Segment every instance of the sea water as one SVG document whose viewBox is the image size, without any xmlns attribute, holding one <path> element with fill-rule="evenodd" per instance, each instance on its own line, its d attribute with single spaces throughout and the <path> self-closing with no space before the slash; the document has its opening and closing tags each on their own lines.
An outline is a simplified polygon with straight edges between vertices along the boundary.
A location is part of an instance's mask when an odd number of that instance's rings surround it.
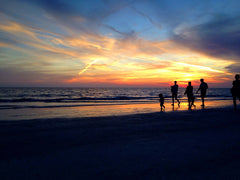
<svg viewBox="0 0 240 180">
<path fill-rule="evenodd" d="M 170 88 L 0 88 L 0 109 L 13 108 L 23 108 L 56 107 L 79 106 L 95 105 L 104 104 L 121 104 L 144 103 L 153 103 L 158 101 L 158 94 L 162 93 L 165 98 L 165 101 L 171 101 L 171 93 Z M 220 100 L 231 99 L 230 89 L 226 88 L 210 88 L 208 92 L 206 100 Z M 187 97 L 184 94 L 185 88 L 179 88 L 178 96 L 180 100 L 186 101 Z M 199 98 L 199 94 L 195 94 L 196 98 Z"/>
<path fill-rule="evenodd" d="M 51 117 L 79 117 L 105 115 L 121 115 L 121 112 L 138 113 L 142 112 L 155 111 L 159 106 L 155 105 L 159 103 L 157 94 L 162 93 L 165 98 L 165 103 L 171 103 L 171 93 L 170 88 L 39 88 L 33 87 L 35 88 L 0 88 L 0 120 L 28 119 L 41 118 L 45 112 L 44 118 Z M 231 100 L 230 88 L 210 88 L 207 94 L 206 101 L 210 101 Z M 184 94 L 186 88 L 179 88 L 178 94 L 181 104 L 187 102 L 187 98 Z M 196 101 L 200 101 L 199 94 L 195 94 Z M 111 110 L 118 108 L 112 112 Z M 197 88 L 193 90 L 196 92 Z"/>
</svg>

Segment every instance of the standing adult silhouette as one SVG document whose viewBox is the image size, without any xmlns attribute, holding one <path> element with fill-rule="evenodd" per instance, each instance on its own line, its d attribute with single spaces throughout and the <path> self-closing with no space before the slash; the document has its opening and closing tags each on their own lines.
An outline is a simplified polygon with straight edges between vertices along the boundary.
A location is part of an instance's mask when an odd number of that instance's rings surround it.
<svg viewBox="0 0 240 180">
<path fill-rule="evenodd" d="M 201 84 L 200 85 L 196 93 L 198 93 L 199 89 L 200 91 L 201 94 L 200 94 L 202 102 L 202 105 L 200 105 L 204 107 L 205 106 L 204 101 L 205 96 L 206 98 L 206 92 L 208 88 L 207 82 L 206 84 L 204 81 L 204 79 L 200 79 Z"/>
<path fill-rule="evenodd" d="M 235 110 L 237 109 L 236 102 L 237 97 L 238 97 L 240 102 L 240 79 L 239 81 L 240 75 L 238 74 L 236 74 L 235 77 L 235 79 L 232 84 L 233 86 L 231 89 L 231 91 L 233 99 L 234 108 Z"/>
<path fill-rule="evenodd" d="M 194 103 L 193 86 L 192 87 L 191 82 L 188 82 L 188 85 L 186 89 L 184 94 L 187 94 L 188 100 L 188 104 L 190 110 L 192 106 L 195 106 Z"/>
<path fill-rule="evenodd" d="M 178 106 L 180 106 L 180 102 L 178 98 L 177 97 L 178 92 L 178 88 L 177 81 L 174 81 L 174 85 L 172 87 L 171 85 L 172 99 L 172 106 L 174 106 L 174 97 L 176 101 L 177 99 L 178 104 Z"/>
</svg>

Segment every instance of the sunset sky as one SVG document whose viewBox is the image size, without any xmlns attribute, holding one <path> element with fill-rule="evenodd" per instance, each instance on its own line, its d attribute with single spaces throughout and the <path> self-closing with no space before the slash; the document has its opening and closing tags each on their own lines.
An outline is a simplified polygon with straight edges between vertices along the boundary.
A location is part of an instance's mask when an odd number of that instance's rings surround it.
<svg viewBox="0 0 240 180">
<path fill-rule="evenodd" d="M 193 81 L 193 85 L 199 85 L 199 79 L 203 78 L 212 87 L 230 87 L 236 73 L 240 73 L 240 0 L 234 0 L 101 0 L 0 0 L 0 86 L 32 86 L 95 87 L 167 87 L 176 79 L 182 87 L 189 81 Z"/>
</svg>

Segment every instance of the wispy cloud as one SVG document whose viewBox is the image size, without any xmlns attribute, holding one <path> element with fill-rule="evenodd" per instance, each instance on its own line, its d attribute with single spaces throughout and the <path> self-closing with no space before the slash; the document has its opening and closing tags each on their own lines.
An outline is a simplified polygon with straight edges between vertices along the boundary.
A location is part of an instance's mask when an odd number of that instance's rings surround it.
<svg viewBox="0 0 240 180">
<path fill-rule="evenodd" d="M 20 3 L 16 0 L 8 1 L 2 0 L 5 4 L 0 7 L 1 12 L 0 23 L 0 47 L 2 51 L 0 60 L 2 77 L 7 76 L 12 77 L 12 84 L 15 77 L 18 82 L 40 83 L 50 82 L 49 77 L 56 82 L 82 84 L 123 84 L 128 85 L 132 83 L 136 85 L 145 84 L 157 86 L 160 80 L 164 84 L 175 79 L 185 81 L 190 80 L 197 81 L 201 75 L 207 77 L 211 80 L 226 81 L 232 76 L 228 73 L 237 71 L 239 59 L 239 47 L 240 37 L 239 16 L 234 15 L 216 16 L 212 19 L 207 18 L 202 21 L 192 23 L 199 14 L 192 11 L 185 12 L 183 5 L 179 5 L 184 9 L 176 8 L 175 4 L 171 4 L 172 1 L 121 1 L 83 1 L 79 2 L 56 0 L 51 1 L 43 0 L 24 0 Z M 147 28 L 145 24 L 154 28 L 155 35 L 148 34 L 151 38 L 145 37 L 142 32 Z M 187 7 L 193 7 L 193 3 L 185 2 Z M 130 26 L 124 26 L 126 22 L 131 22 Z M 14 74 L 10 76 L 5 69 Z M 127 12 L 133 16 L 128 16 Z M 35 75 L 30 76 L 31 72 Z M 2 82 L 7 83 L 6 79 Z"/>
<path fill-rule="evenodd" d="M 139 14 L 144 17 L 148 19 L 150 23 L 151 21 L 152 25 L 153 25 L 160 29 L 161 31 L 162 27 L 161 24 L 155 21 L 148 15 L 138 10 L 133 6 L 132 5 L 132 9 Z"/>
<path fill-rule="evenodd" d="M 77 74 L 80 75 L 83 73 L 95 63 L 98 61 L 97 59 L 95 60 L 90 63 L 82 70 Z"/>
</svg>

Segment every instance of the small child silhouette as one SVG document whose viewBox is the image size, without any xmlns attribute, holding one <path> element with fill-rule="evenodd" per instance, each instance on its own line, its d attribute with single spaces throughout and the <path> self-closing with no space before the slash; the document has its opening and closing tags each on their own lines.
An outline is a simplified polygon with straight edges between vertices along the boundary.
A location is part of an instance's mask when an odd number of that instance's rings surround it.
<svg viewBox="0 0 240 180">
<path fill-rule="evenodd" d="M 164 100 L 164 98 L 162 94 L 160 92 L 159 97 L 159 99 L 161 111 L 163 111 L 163 107 L 165 111 Z"/>
</svg>

